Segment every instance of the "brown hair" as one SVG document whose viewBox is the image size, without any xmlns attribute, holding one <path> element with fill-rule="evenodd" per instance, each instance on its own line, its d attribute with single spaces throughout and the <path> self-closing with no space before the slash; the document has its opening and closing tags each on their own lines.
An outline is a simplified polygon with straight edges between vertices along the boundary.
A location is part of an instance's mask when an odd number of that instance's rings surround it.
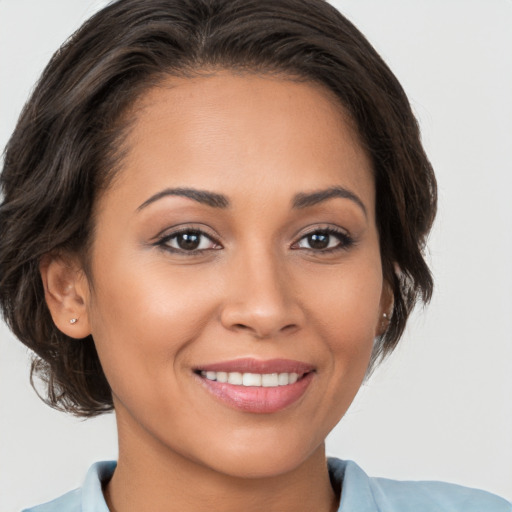
<svg viewBox="0 0 512 512">
<path fill-rule="evenodd" d="M 204 70 L 233 69 L 262 73 L 278 73 L 316 82 L 333 91 L 352 118 L 374 167 L 376 190 L 376 210 L 384 277 L 393 290 L 394 307 L 387 331 L 376 340 L 371 366 L 394 349 L 404 329 L 408 317 L 417 300 L 429 301 L 433 286 L 431 275 L 423 257 L 424 244 L 435 215 L 437 197 L 434 173 L 421 145 L 418 126 L 407 99 L 396 78 L 362 34 L 334 8 L 323 0 L 118 0 L 90 18 L 52 58 L 21 115 L 16 128 L 6 148 L 4 168 L 0 179 L 3 201 L 0 207 L 0 303 L 6 322 L 21 341 L 36 353 L 31 372 L 44 380 L 48 389 L 46 400 L 51 406 L 87 417 L 113 409 L 110 388 L 103 373 L 91 335 L 78 343 L 56 329 L 45 302 L 39 270 L 40 257 L 53 251 L 72 251 L 86 256 L 93 233 L 93 206 L 99 192 L 107 187 L 122 158 L 118 151 L 124 126 L 122 115 L 142 92 L 167 75 L 187 76 Z"/>
</svg>

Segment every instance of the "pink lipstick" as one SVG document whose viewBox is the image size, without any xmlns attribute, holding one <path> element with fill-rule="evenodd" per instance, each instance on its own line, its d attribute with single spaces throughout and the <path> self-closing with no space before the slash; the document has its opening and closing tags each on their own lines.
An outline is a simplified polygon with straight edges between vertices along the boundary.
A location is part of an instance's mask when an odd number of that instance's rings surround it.
<svg viewBox="0 0 512 512">
<path fill-rule="evenodd" d="M 248 358 L 204 365 L 194 370 L 204 387 L 218 399 L 230 407 L 246 412 L 257 413 L 271 413 L 279 411 L 298 401 L 304 394 L 312 381 L 315 371 L 313 366 L 302 362 L 284 359 L 260 360 Z"/>
</svg>

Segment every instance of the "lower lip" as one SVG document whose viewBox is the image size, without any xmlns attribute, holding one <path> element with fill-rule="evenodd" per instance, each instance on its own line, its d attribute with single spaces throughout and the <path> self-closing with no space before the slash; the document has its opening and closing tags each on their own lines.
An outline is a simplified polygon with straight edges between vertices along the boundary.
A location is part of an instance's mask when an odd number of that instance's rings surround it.
<svg viewBox="0 0 512 512">
<path fill-rule="evenodd" d="M 295 383 L 283 386 L 269 387 L 258 387 L 234 385 L 210 380 L 204 377 L 198 376 L 205 388 L 217 398 L 230 407 L 245 412 L 265 414 L 274 413 L 284 409 L 289 406 L 298 401 L 305 393 L 312 380 L 314 372 L 310 372 Z"/>
</svg>

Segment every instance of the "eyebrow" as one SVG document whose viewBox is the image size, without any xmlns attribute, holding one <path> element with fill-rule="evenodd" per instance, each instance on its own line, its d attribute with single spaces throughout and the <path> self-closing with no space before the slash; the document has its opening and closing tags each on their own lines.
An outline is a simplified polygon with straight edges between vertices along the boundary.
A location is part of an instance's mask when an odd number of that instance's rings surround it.
<svg viewBox="0 0 512 512">
<path fill-rule="evenodd" d="M 293 208 L 300 209 L 310 207 L 333 198 L 338 198 L 349 199 L 359 206 L 363 211 L 367 218 L 367 210 L 363 202 L 356 194 L 345 188 L 341 187 L 330 187 L 326 189 L 309 193 L 300 193 L 295 196 L 292 203 Z"/>
<path fill-rule="evenodd" d="M 191 188 L 167 188 L 153 195 L 138 207 L 137 211 L 141 210 L 153 203 L 165 197 L 172 196 L 185 197 L 214 208 L 220 208 L 224 209 L 230 207 L 230 200 L 224 195 L 208 191 Z M 348 199 L 352 201 L 360 207 L 367 217 L 367 211 L 365 205 L 358 196 L 346 188 L 340 187 L 330 187 L 324 190 L 316 191 L 309 193 L 299 193 L 295 195 L 292 201 L 292 207 L 295 209 L 301 209 L 313 206 L 333 198 L 339 198 Z"/>
<path fill-rule="evenodd" d="M 230 204 L 228 198 L 224 195 L 207 191 L 190 188 L 168 188 L 155 194 L 148 199 L 137 208 L 137 212 L 145 208 L 151 204 L 167 196 L 174 196 L 185 197 L 214 208 L 227 208 Z"/>
</svg>

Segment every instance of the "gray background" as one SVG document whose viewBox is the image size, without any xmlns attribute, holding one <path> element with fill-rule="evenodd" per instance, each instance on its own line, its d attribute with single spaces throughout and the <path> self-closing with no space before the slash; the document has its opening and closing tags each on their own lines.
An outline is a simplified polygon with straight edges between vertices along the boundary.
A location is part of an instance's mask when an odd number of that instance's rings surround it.
<svg viewBox="0 0 512 512">
<path fill-rule="evenodd" d="M 399 349 L 362 389 L 350 410 L 328 440 L 328 453 L 358 461 L 369 474 L 405 479 L 439 479 L 487 489 L 512 499 L 512 189 L 512 1 L 506 0 L 340 0 L 332 2 L 362 30 L 395 72 L 409 96 L 421 124 L 425 146 L 437 172 L 440 191 L 440 212 L 430 243 L 429 256 L 438 286 L 431 307 L 415 314 Z M 112 415 L 84 422 L 53 411 L 40 402 L 28 384 L 29 355 L 0 322 L 0 510 L 9 512 L 53 498 L 80 484 L 88 466 L 95 460 L 116 458 L 115 424 Z M 33 85 L 52 53 L 103 2 L 86 0 L 0 0 L 0 144 L 3 148 Z"/>
</svg>

